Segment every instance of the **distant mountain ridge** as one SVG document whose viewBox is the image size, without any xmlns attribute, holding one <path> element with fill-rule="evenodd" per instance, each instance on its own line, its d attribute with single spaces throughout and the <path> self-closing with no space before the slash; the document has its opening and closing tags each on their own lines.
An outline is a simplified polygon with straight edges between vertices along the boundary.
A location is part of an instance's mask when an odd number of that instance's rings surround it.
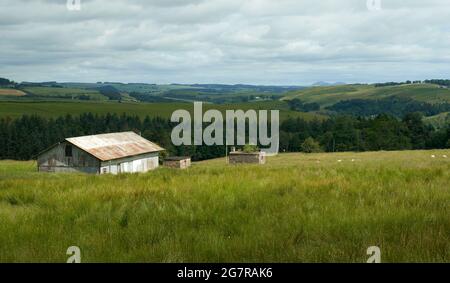
<svg viewBox="0 0 450 283">
<path fill-rule="evenodd" d="M 334 86 L 345 85 L 348 83 L 342 82 L 330 82 L 320 81 L 318 82 L 317 82 L 311 85 L 312 86 Z"/>
</svg>

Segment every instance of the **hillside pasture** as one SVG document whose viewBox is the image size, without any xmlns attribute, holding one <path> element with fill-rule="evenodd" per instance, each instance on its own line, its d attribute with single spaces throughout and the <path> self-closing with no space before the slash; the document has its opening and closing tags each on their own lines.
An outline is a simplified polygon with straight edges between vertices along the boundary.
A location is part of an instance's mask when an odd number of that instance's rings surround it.
<svg viewBox="0 0 450 283">
<path fill-rule="evenodd" d="M 81 262 L 365 262 L 368 258 L 366 251 L 369 246 L 380 246 L 382 262 L 450 262 L 450 256 L 450 174 L 450 169 L 449 150 L 316 154 L 283 154 L 268 159 L 267 165 L 227 165 L 224 158 L 196 163 L 188 170 L 161 168 L 145 174 L 99 175 L 37 173 L 35 162 L 0 161 L 0 262 L 66 262 L 66 248 L 75 245 L 81 248 Z"/>
<path fill-rule="evenodd" d="M 431 84 L 414 84 L 410 85 L 402 85 L 394 86 L 376 87 L 373 85 L 345 85 L 326 87 L 316 87 L 308 88 L 304 90 L 296 91 L 290 93 L 282 100 L 288 100 L 297 98 L 306 103 L 318 103 L 323 107 L 330 106 L 340 101 L 355 99 L 380 99 L 392 96 L 405 97 L 419 101 L 426 102 L 433 104 L 446 102 L 450 103 L 450 89 L 444 88 Z"/>
<path fill-rule="evenodd" d="M 54 87 L 44 87 L 41 86 L 37 87 L 27 87 L 23 88 L 23 90 L 33 96 L 53 98 L 66 98 L 70 99 L 72 98 L 76 99 L 82 96 L 87 96 L 91 100 L 107 100 L 107 97 L 101 95 L 98 91 L 94 90 L 90 90 L 79 88 Z"/>
</svg>

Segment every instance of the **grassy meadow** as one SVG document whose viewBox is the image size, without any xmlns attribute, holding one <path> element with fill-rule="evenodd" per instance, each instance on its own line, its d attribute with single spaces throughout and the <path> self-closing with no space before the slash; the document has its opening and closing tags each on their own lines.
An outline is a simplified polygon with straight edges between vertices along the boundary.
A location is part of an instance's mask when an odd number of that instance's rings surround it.
<svg viewBox="0 0 450 283">
<path fill-rule="evenodd" d="M 196 163 L 185 171 L 163 168 L 145 174 L 99 175 L 37 173 L 35 162 L 0 161 L 0 262 L 66 262 L 66 249 L 73 245 L 80 246 L 82 262 L 363 262 L 367 261 L 366 249 L 370 246 L 380 246 L 382 262 L 450 262 L 450 160 L 442 155 L 450 156 L 450 150 L 317 154 L 283 154 L 269 158 L 267 165 L 226 165 L 224 158 Z"/>
</svg>

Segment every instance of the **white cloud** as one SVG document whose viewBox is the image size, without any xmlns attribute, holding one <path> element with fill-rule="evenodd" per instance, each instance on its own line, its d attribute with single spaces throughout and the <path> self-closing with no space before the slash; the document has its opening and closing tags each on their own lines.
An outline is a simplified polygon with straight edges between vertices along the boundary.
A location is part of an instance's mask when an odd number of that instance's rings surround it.
<svg viewBox="0 0 450 283">
<path fill-rule="evenodd" d="M 29 1 L 1 0 L 0 5 L 0 75 L 16 80 L 107 81 L 205 83 L 299 84 L 326 81 L 368 82 L 445 77 L 448 73 L 450 38 L 450 4 L 448 0 L 417 1 L 382 0 L 382 11 L 368 11 L 365 0 L 327 0 L 323 1 L 273 0 L 160 0 L 154 1 L 82 0 L 82 10 L 77 12 L 67 11 L 65 0 Z"/>
</svg>

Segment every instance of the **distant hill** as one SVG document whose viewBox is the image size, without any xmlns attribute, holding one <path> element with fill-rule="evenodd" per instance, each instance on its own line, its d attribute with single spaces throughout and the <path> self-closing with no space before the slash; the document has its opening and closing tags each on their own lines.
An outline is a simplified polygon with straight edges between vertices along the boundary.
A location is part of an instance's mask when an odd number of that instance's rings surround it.
<svg viewBox="0 0 450 283">
<path fill-rule="evenodd" d="M 99 91 L 91 89 L 73 88 L 63 87 L 58 85 L 50 86 L 28 86 L 19 88 L 27 94 L 28 98 L 51 99 L 89 100 L 105 100 L 108 99 L 99 92 Z"/>
<path fill-rule="evenodd" d="M 107 97 L 108 97 L 109 100 L 121 100 L 121 95 L 119 91 L 115 87 L 108 85 L 104 86 L 102 86 L 96 89 L 101 93 L 101 94 Z"/>
<path fill-rule="evenodd" d="M 331 86 L 346 85 L 346 83 L 342 82 L 337 82 L 333 83 L 321 81 L 317 82 L 311 85 L 314 86 Z"/>
<path fill-rule="evenodd" d="M 427 116 L 432 116 L 444 112 L 450 111 L 450 89 L 434 84 L 422 83 L 424 84 L 405 84 L 382 86 L 363 84 L 317 87 L 311 87 L 303 90 L 293 91 L 287 94 L 282 100 L 291 101 L 296 101 L 299 103 L 319 105 L 321 110 L 330 111 L 340 113 L 367 116 L 385 113 L 400 116 L 409 111 L 415 111 L 422 112 Z"/>
<path fill-rule="evenodd" d="M 306 103 L 310 103 L 314 102 L 319 103 L 322 107 L 329 106 L 343 100 L 358 99 L 378 99 L 393 96 L 406 97 L 420 101 L 431 103 L 435 103 L 450 102 L 450 89 L 439 87 L 438 85 L 430 84 L 416 84 L 392 86 L 380 87 L 375 87 L 374 85 L 360 84 L 355 84 L 351 85 L 347 85 L 320 87 L 313 87 L 297 91 L 290 92 L 283 100 L 289 100 L 297 98 Z"/>
<path fill-rule="evenodd" d="M 8 79 L 2 79 L 4 86 L 0 94 L 0 101 L 19 101 L 23 102 L 52 101 L 105 101 L 161 103 L 174 103 L 200 101 L 216 104 L 232 104 L 270 102 L 283 102 L 291 112 L 308 112 L 326 114 L 349 114 L 361 116 L 370 116 L 385 113 L 400 117 L 409 112 L 421 112 L 426 116 L 430 117 L 441 113 L 450 112 L 450 80 L 437 80 L 394 82 L 371 84 L 347 84 L 340 82 L 326 82 L 322 81 L 315 83 L 313 87 L 291 86 L 252 85 L 240 84 L 231 85 L 219 84 L 166 84 L 162 85 L 141 83 L 99 82 L 95 83 L 61 82 L 50 81 L 46 82 L 23 82 L 18 84 Z"/>
<path fill-rule="evenodd" d="M 19 85 L 20 88 L 25 90 L 29 95 L 40 100 L 46 97 L 53 100 L 56 98 L 61 99 L 67 98 L 71 99 L 96 100 L 137 100 L 143 102 L 155 102 L 182 101 L 186 102 L 199 101 L 222 104 L 229 103 L 257 102 L 261 101 L 278 100 L 288 92 L 300 90 L 306 88 L 301 86 L 267 86 L 236 84 L 237 85 L 214 84 L 165 84 L 163 85 L 140 83 L 98 82 L 99 83 L 84 83 L 68 82 L 62 83 L 54 82 L 34 83 L 26 82 Z M 81 93 L 85 96 L 77 95 Z M 92 95 L 96 92 L 97 96 Z"/>
</svg>

